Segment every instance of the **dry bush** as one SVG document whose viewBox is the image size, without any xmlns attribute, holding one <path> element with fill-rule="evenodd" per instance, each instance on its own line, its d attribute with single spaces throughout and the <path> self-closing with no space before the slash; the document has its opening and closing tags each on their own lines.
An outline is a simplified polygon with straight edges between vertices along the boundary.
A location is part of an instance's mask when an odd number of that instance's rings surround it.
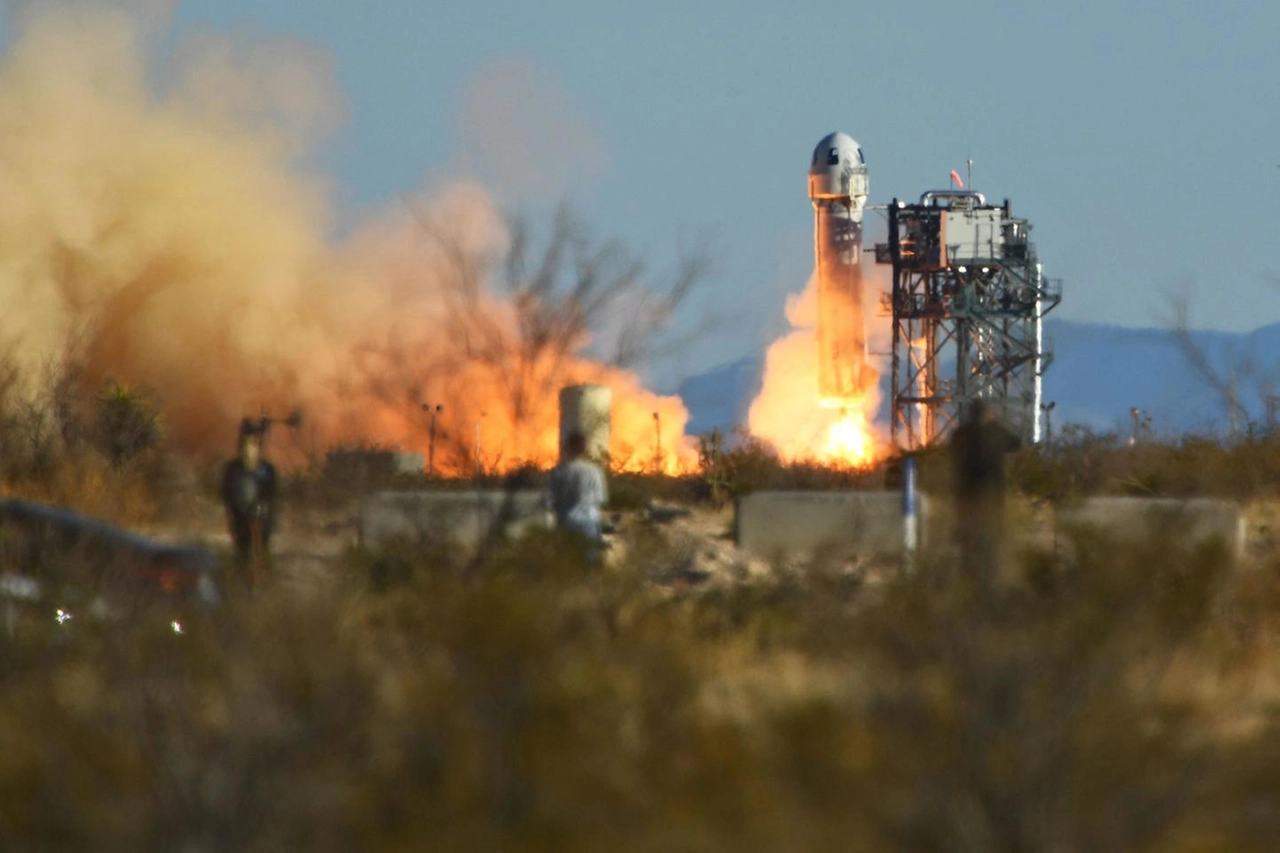
<svg viewBox="0 0 1280 853">
<path fill-rule="evenodd" d="M 1280 596 L 1241 595 L 1221 548 L 1184 551 L 1159 541 L 1127 547 L 1081 538 L 1070 563 L 1042 554 L 1024 565 L 1033 582 L 979 596 L 942 561 L 874 590 L 813 566 L 809 571 L 704 595 L 659 592 L 641 581 L 650 553 L 602 574 L 548 533 L 498 550 L 480 567 L 402 552 L 410 570 L 377 593 L 369 585 L 375 557 L 352 552 L 335 586 L 305 597 L 285 586 L 240 600 L 172 635 L 164 612 L 130 624 L 33 627 L 0 640 L 0 841 L 4 849 L 371 850 L 415 848 L 521 850 L 1271 850 L 1280 799 L 1274 714 L 1245 735 L 1221 737 L 1214 691 L 1180 689 L 1171 672 L 1249 670 L 1254 636 L 1280 616 Z"/>
<path fill-rule="evenodd" d="M 172 491 L 181 463 L 166 453 L 157 406 L 145 393 L 112 382 L 101 389 L 85 384 L 82 362 L 70 343 L 62 356 L 45 364 L 36 376 L 23 374 L 12 355 L 0 356 L 0 488 L 8 495 L 73 508 L 94 516 L 118 522 L 138 524 L 153 519 Z"/>
<path fill-rule="evenodd" d="M 1152 442 L 1129 446 L 1114 434 L 1093 432 L 1085 428 L 1065 429 L 1061 439 L 1049 448 L 1026 448 L 1012 460 L 1013 481 L 1028 496 L 1059 500 L 1098 494 L 1181 497 L 1212 496 L 1244 500 L 1275 497 L 1280 491 L 1280 434 L 1274 433 L 1232 441 L 1213 436 L 1186 435 L 1170 442 Z"/>
</svg>

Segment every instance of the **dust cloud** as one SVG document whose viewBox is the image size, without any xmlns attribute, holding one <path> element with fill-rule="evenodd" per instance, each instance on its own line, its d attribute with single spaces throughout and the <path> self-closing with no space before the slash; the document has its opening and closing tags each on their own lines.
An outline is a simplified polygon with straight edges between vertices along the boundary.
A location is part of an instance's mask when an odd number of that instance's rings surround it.
<svg viewBox="0 0 1280 853">
<path fill-rule="evenodd" d="M 161 62 L 152 48 L 169 15 L 169 3 L 61 4 L 44 2 L 9 5 L 10 40 L 0 68 L 0 296 L 8 306 L 0 330 L 10 354 L 30 376 L 71 347 L 84 361 L 86 392 L 112 380 L 148 388 L 158 401 L 173 445 L 198 457 L 226 451 L 241 416 L 303 408 L 307 419 L 299 440 L 311 451 L 344 443 L 424 449 L 427 419 L 420 404 L 443 405 L 437 461 L 444 470 L 465 471 L 480 445 L 483 464 L 499 470 L 556 456 L 556 389 L 565 384 L 600 380 L 613 386 L 615 456 L 653 461 L 644 449 L 658 443 L 672 454 L 683 452 L 687 413 L 678 399 L 649 394 L 633 375 L 578 357 L 584 339 L 565 341 L 566 351 L 529 350 L 517 306 L 487 285 L 511 240 L 495 196 L 478 184 L 458 181 L 401 199 L 334 241 L 330 180 L 302 166 L 343 117 L 328 61 L 318 50 L 293 42 L 252 42 L 212 33 L 190 40 Z"/>
</svg>

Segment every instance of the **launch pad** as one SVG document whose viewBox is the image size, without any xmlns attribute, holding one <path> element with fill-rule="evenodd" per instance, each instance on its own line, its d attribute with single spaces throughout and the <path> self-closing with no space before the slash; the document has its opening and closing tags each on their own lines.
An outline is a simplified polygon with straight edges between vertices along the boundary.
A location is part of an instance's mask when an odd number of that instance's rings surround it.
<svg viewBox="0 0 1280 853">
<path fill-rule="evenodd" d="M 888 206 L 888 242 L 875 245 L 876 263 L 892 265 L 892 291 L 885 296 L 893 327 L 892 361 L 891 438 L 900 448 L 917 448 L 946 438 L 968 405 L 982 399 L 1000 414 L 1008 427 L 1025 441 L 1040 441 L 1041 379 L 1053 356 L 1043 345 L 1043 317 L 1061 301 L 1061 281 L 1046 279 L 1029 237 L 1030 223 L 1011 215 L 1008 199 L 1001 206 L 989 205 L 979 192 L 949 190 L 925 193 L 915 205 L 895 199 Z"/>
</svg>

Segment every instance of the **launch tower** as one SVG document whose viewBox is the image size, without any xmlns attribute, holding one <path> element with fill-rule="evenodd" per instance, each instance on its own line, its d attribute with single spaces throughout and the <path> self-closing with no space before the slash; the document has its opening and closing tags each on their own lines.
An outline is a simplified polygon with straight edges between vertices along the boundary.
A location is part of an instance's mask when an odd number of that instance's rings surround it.
<svg viewBox="0 0 1280 853">
<path fill-rule="evenodd" d="M 893 324 L 891 437 L 900 448 L 915 448 L 945 439 L 967 405 L 979 399 L 990 402 L 1014 432 L 1031 443 L 1040 441 L 1041 379 L 1053 356 L 1044 347 L 1042 324 L 1044 316 L 1061 301 L 1061 281 L 1046 279 L 1029 238 L 1030 223 L 1012 216 L 1007 199 L 1001 206 L 988 205 L 980 193 L 950 190 L 925 193 L 916 205 L 894 200 L 888 207 L 888 242 L 875 246 L 876 262 L 892 266 L 892 290 L 887 296 Z"/>
</svg>

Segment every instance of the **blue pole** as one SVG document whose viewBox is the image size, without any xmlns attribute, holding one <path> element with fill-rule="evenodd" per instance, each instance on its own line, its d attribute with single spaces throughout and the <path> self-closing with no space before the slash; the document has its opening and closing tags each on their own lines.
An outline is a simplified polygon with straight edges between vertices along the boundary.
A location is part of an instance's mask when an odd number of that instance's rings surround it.
<svg viewBox="0 0 1280 853">
<path fill-rule="evenodd" d="M 906 456 L 903 461 L 903 510 L 904 552 L 905 564 L 909 570 L 913 565 L 918 545 L 919 529 L 917 500 L 916 461 L 913 456 Z"/>
</svg>

